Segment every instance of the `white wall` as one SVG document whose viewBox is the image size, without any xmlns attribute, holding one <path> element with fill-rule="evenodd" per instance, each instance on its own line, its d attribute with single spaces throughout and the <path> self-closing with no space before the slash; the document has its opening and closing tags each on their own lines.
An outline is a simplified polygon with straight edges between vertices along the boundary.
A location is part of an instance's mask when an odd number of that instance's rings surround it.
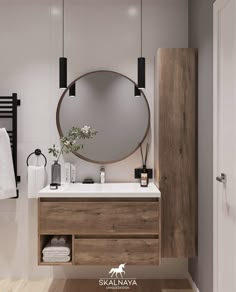
<svg viewBox="0 0 236 292">
<path fill-rule="evenodd" d="M 198 48 L 199 52 L 198 83 L 198 221 L 198 257 L 189 261 L 189 271 L 201 292 L 213 292 L 213 183 L 213 95 L 213 6 L 214 0 L 189 0 L 189 46 Z"/>
<path fill-rule="evenodd" d="M 20 199 L 0 201 L 0 231 L 2 235 L 0 242 L 0 277 L 12 276 L 37 277 L 43 276 L 92 278 L 106 275 L 107 268 L 96 267 L 54 268 L 37 267 L 37 205 L 35 200 L 28 200 L 26 196 L 26 157 L 36 148 L 41 148 L 46 155 L 49 146 L 58 141 L 55 119 L 56 106 L 60 96 L 61 92 L 58 88 L 58 59 L 61 54 L 61 0 L 0 0 L 0 95 L 17 92 L 23 104 L 19 107 L 18 172 L 22 179 L 20 186 Z M 136 60 L 139 55 L 140 40 L 139 36 L 139 0 L 66 0 L 65 23 L 66 27 L 65 44 L 69 67 L 69 80 L 89 71 L 100 69 L 106 69 L 120 72 L 135 80 L 136 76 Z M 188 47 L 188 0 L 144 0 L 144 37 L 143 50 L 147 60 L 147 86 L 146 93 L 151 109 L 151 113 L 153 118 L 154 80 L 154 57 L 158 47 Z M 130 273 L 136 277 L 170 277 L 178 278 L 184 277 L 187 271 L 187 260 L 164 260 L 160 268 L 142 267 L 130 268 Z M 133 169 L 140 165 L 140 154 L 136 153 L 126 160 L 106 167 L 107 181 L 133 181 Z M 79 180 L 88 175 L 98 180 L 100 166 L 88 163 L 68 155 L 67 160 L 76 160 L 79 168 Z M 153 168 L 153 147 L 149 159 L 149 166 Z"/>
</svg>

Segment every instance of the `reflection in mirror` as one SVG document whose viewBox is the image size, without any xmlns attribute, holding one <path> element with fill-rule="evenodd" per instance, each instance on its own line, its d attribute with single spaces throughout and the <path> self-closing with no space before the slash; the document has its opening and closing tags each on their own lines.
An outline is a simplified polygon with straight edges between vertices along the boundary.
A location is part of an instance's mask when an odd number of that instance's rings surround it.
<svg viewBox="0 0 236 292">
<path fill-rule="evenodd" d="M 121 160 L 129 156 L 139 147 L 139 143 L 145 139 L 149 128 L 150 120 L 150 112 L 147 100 L 141 90 L 141 97 L 134 97 L 134 82 L 121 74 L 109 71 L 96 71 L 84 75 L 76 80 L 75 85 L 76 97 L 69 97 L 69 90 L 65 91 L 59 102 L 57 110 L 57 124 L 59 132 L 61 136 L 67 133 L 72 126 L 80 127 L 88 125 L 96 129 L 98 132 L 95 138 L 91 141 L 84 141 L 85 147 L 75 154 L 85 160 L 100 164 L 111 163 Z"/>
</svg>

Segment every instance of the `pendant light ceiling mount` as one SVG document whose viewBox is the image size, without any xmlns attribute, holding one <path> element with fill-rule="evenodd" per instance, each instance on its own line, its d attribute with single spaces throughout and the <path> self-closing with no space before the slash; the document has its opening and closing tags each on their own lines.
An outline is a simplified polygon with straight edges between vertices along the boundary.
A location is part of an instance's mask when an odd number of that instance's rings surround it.
<svg viewBox="0 0 236 292">
<path fill-rule="evenodd" d="M 67 87 L 67 58 L 65 58 L 65 53 L 64 46 L 65 42 L 64 39 L 65 31 L 64 18 L 64 13 L 65 9 L 64 0 L 62 0 L 62 57 L 59 58 L 59 87 L 63 89 L 66 89 Z"/>
<path fill-rule="evenodd" d="M 140 39 L 141 43 L 141 55 L 138 59 L 138 88 L 141 89 L 145 89 L 146 84 L 145 79 L 145 74 L 146 76 L 145 70 L 146 72 L 145 68 L 146 64 L 145 59 L 143 56 L 143 46 L 142 48 L 143 40 L 143 0 L 141 0 L 141 4 L 140 7 L 141 7 L 140 11 L 141 15 L 141 19 L 140 24 L 141 22 L 141 35 Z"/>
</svg>

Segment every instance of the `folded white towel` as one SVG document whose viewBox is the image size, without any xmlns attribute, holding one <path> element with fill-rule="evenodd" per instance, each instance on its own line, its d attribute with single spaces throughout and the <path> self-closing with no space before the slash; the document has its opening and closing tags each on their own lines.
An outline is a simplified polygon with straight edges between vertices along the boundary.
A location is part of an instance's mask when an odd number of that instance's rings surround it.
<svg viewBox="0 0 236 292">
<path fill-rule="evenodd" d="M 4 129 L 0 129 L 0 199 L 4 199 L 14 197 L 16 196 L 16 185 L 15 176 L 12 157 L 10 142 L 10 140 L 7 131 L 3 128 Z"/>
<path fill-rule="evenodd" d="M 71 250 L 70 249 L 69 245 L 61 246 L 53 246 L 50 244 L 49 244 L 43 249 L 42 253 L 45 254 L 53 254 L 57 253 L 55 254 L 69 255 Z"/>
<path fill-rule="evenodd" d="M 31 198 L 36 198 L 37 193 L 42 189 L 45 187 L 46 175 L 45 167 L 43 166 L 28 166 L 28 197 Z"/>
<path fill-rule="evenodd" d="M 69 262 L 70 260 L 70 256 L 43 256 L 43 261 L 46 262 L 50 263 L 54 262 L 58 262 L 62 263 L 65 262 Z"/>
<path fill-rule="evenodd" d="M 43 252 L 43 256 L 69 256 L 70 254 L 70 252 L 66 251 L 64 252 Z"/>
<path fill-rule="evenodd" d="M 66 255 L 70 255 L 70 250 L 66 250 L 62 251 L 63 250 L 57 251 L 46 251 L 48 250 L 42 252 L 44 256 L 45 255 L 64 255 L 62 256 Z"/>
</svg>

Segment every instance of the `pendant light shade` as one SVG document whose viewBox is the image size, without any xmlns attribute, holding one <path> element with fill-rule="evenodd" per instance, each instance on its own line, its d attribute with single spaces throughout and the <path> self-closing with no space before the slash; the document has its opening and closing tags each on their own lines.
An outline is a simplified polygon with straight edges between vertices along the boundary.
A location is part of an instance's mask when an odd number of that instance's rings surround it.
<svg viewBox="0 0 236 292">
<path fill-rule="evenodd" d="M 138 57 L 138 88 L 141 89 L 145 89 L 145 84 L 146 86 L 145 81 L 145 59 L 144 57 L 140 57 L 139 59 Z"/>
<path fill-rule="evenodd" d="M 66 89 L 67 87 L 67 58 L 65 58 L 64 53 L 64 30 L 65 32 L 64 25 L 64 0 L 62 0 L 62 57 L 60 57 L 59 62 L 59 87 L 63 89 Z"/>
<path fill-rule="evenodd" d="M 60 57 L 59 62 L 59 84 L 60 88 L 65 89 L 67 88 L 67 58 L 63 57 Z"/>
<path fill-rule="evenodd" d="M 146 82 L 145 81 L 146 74 L 145 65 L 145 59 L 142 54 L 143 54 L 143 50 L 142 46 L 143 38 L 143 4 L 142 0 L 141 1 L 141 22 L 140 20 L 141 26 L 141 35 L 140 39 L 141 43 L 141 57 L 138 58 L 138 88 L 141 89 L 145 89 Z"/>
<path fill-rule="evenodd" d="M 75 97 L 76 95 L 76 85 L 74 82 L 71 87 L 69 89 L 69 96 L 71 97 Z"/>
<path fill-rule="evenodd" d="M 134 91 L 135 97 L 141 97 L 141 93 L 137 86 L 135 84 L 134 87 Z"/>
</svg>

